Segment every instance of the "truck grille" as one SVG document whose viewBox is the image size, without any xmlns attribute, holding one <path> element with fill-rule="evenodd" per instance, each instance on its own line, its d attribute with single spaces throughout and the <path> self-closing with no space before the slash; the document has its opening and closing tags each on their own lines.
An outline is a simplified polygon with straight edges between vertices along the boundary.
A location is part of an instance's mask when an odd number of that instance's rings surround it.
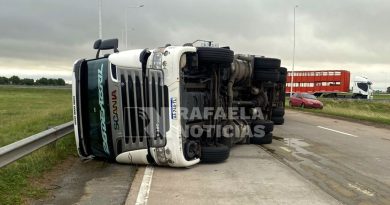
<svg viewBox="0 0 390 205">
<path fill-rule="evenodd" d="M 146 78 L 146 86 L 143 82 L 143 75 L 141 69 L 121 69 L 121 84 L 122 108 L 125 138 L 123 146 L 125 150 L 131 150 L 144 149 L 148 147 L 148 141 L 150 147 L 163 147 L 166 143 L 166 133 L 167 129 L 166 114 L 167 100 L 163 99 L 168 97 L 166 92 L 164 92 L 163 77 L 162 71 L 158 70 L 148 70 L 149 72 Z"/>
</svg>

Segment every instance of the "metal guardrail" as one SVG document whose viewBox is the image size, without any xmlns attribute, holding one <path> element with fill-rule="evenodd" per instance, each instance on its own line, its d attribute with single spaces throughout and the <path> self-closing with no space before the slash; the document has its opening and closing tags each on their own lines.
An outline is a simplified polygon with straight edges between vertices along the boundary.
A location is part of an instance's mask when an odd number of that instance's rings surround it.
<svg viewBox="0 0 390 205">
<path fill-rule="evenodd" d="M 70 122 L 54 127 L 39 133 L 0 148 L 0 168 L 9 164 L 32 152 L 61 138 L 70 133 L 74 131 L 73 122 L 74 121 L 70 121 Z"/>
</svg>

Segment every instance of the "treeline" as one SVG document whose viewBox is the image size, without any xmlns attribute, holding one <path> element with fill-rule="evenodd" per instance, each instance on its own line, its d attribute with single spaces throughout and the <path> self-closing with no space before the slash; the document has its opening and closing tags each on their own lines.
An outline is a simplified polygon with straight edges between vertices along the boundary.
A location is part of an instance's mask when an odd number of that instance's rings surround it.
<svg viewBox="0 0 390 205">
<path fill-rule="evenodd" d="M 20 78 L 17 76 L 13 76 L 9 78 L 0 76 L 0 85 L 45 85 L 58 86 L 62 86 L 66 85 L 64 79 L 60 78 L 56 79 L 52 78 L 46 78 L 42 77 L 42 78 L 36 80 L 28 78 Z"/>
</svg>

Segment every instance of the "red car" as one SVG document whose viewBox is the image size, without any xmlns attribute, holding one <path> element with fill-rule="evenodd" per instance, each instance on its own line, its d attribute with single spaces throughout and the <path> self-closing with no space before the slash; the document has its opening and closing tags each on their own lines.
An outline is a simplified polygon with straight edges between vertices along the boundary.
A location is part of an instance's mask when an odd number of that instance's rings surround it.
<svg viewBox="0 0 390 205">
<path fill-rule="evenodd" d="M 315 108 L 322 109 L 323 107 L 323 103 L 320 101 L 313 95 L 306 93 L 294 93 L 290 99 L 289 102 L 290 106 L 293 107 L 311 108 Z"/>
</svg>

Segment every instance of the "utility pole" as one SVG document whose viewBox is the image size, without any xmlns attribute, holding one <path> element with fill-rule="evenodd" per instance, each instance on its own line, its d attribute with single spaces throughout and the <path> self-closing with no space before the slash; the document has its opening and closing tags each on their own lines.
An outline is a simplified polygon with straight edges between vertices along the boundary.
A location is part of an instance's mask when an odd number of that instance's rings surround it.
<svg viewBox="0 0 390 205">
<path fill-rule="evenodd" d="M 293 28 L 294 26 L 293 37 L 293 57 L 292 70 L 291 74 L 290 91 L 290 97 L 292 97 L 293 92 L 294 80 L 294 76 L 295 60 L 295 55 L 296 39 L 296 9 L 298 6 L 299 5 L 295 5 L 294 8 L 294 24 Z"/>
</svg>

